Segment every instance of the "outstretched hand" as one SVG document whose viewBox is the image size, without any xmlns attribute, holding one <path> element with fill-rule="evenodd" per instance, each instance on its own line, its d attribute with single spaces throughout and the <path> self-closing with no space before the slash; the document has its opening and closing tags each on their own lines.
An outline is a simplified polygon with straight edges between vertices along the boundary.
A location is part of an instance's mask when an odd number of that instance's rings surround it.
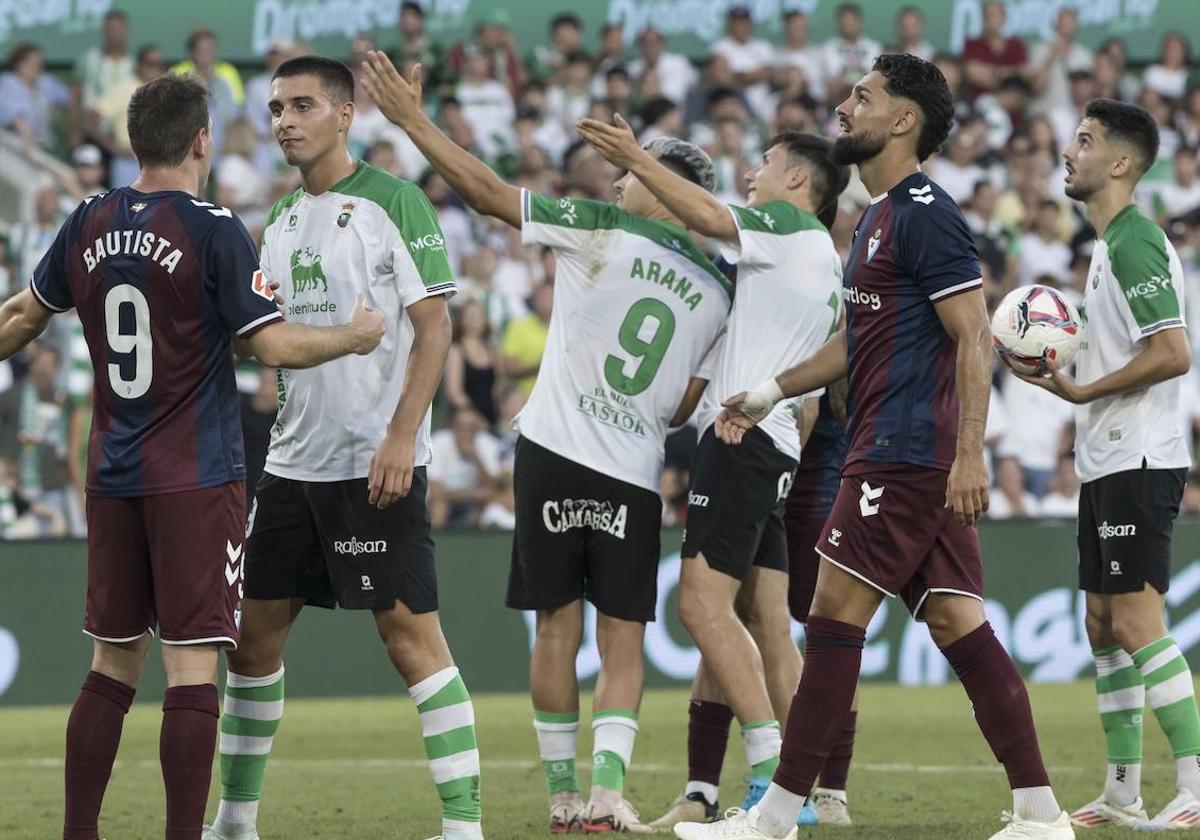
<svg viewBox="0 0 1200 840">
<path fill-rule="evenodd" d="M 1040 387 L 1073 404 L 1081 404 L 1089 401 L 1085 388 L 1056 367 L 1053 361 L 1046 359 L 1043 364 L 1043 372 L 1037 375 L 1029 375 L 1013 370 L 1020 379 Z"/>
<path fill-rule="evenodd" d="M 414 66 L 409 80 L 405 80 L 385 53 L 372 49 L 361 65 L 363 72 L 361 81 L 371 98 L 389 121 L 403 128 L 410 126 L 414 121 L 424 116 L 422 105 L 422 68 L 420 64 Z"/>
<path fill-rule="evenodd" d="M 618 112 L 614 117 L 614 124 L 610 125 L 601 121 L 588 118 L 578 122 L 576 128 L 581 137 L 610 163 L 624 170 L 630 170 L 641 155 L 647 154 L 638 142 L 631 128 Z"/>
</svg>

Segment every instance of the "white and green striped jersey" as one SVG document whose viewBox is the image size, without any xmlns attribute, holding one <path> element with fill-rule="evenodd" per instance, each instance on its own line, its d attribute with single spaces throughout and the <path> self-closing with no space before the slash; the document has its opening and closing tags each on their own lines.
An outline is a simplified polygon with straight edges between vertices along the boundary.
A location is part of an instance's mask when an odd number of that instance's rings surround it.
<svg viewBox="0 0 1200 840">
<path fill-rule="evenodd" d="M 699 422 L 702 431 L 714 422 L 723 400 L 754 387 L 811 356 L 836 329 L 841 305 L 842 264 L 829 232 L 815 216 L 783 200 L 756 207 L 728 206 L 738 229 L 738 242 L 721 244 L 722 257 L 738 267 L 736 293 L 723 346 L 700 407 Z M 800 445 L 795 416 L 803 396 L 781 401 L 759 425 L 780 451 L 799 461 Z"/>
<path fill-rule="evenodd" d="M 1162 230 L 1131 203 L 1115 216 L 1094 248 L 1081 308 L 1085 322 L 1084 341 L 1076 360 L 1078 381 L 1088 384 L 1127 365 L 1144 350 L 1147 338 L 1163 330 L 1184 328 L 1184 276 L 1179 258 Z M 1116 472 L 1141 468 L 1165 469 L 1191 466 L 1181 402 L 1181 380 L 1177 377 L 1140 390 L 1105 398 L 1076 407 L 1076 469 L 1081 481 L 1091 481 Z"/>
<path fill-rule="evenodd" d="M 295 480 L 334 481 L 367 477 L 370 462 L 398 405 L 414 333 L 404 308 L 433 295 L 451 295 L 456 288 L 436 214 L 423 192 L 415 185 L 361 162 L 352 174 L 318 196 L 299 190 L 279 201 L 271 211 L 261 244 L 260 264 L 267 277 L 280 283 L 287 320 L 327 327 L 348 322 L 359 295 L 386 314 L 386 334 L 376 351 L 364 356 L 351 355 L 305 370 L 281 370 L 278 375 L 279 411 L 265 465 L 270 474 Z M 415 466 L 427 465 L 430 459 L 430 419 L 427 413 L 415 442 Z"/>
<path fill-rule="evenodd" d="M 690 380 L 724 329 L 732 299 L 732 287 L 716 267 L 698 250 L 684 230 L 665 222 L 646 220 L 606 203 L 570 198 L 552 198 L 522 191 L 522 241 L 552 247 L 556 257 L 555 296 L 548 339 L 533 393 L 514 424 L 524 437 L 583 466 L 658 493 L 667 425 L 680 403 Z"/>
</svg>

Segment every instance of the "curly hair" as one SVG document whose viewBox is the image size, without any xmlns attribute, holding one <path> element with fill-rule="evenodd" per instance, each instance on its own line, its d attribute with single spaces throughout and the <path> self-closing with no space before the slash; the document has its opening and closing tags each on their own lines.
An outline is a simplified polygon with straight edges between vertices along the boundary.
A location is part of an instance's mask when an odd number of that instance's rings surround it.
<svg viewBox="0 0 1200 840">
<path fill-rule="evenodd" d="M 918 105 L 924 117 L 919 133 L 916 152 L 919 160 L 923 161 L 940 148 L 949 134 L 953 122 L 954 112 L 953 99 L 944 76 L 934 64 L 912 55 L 904 54 L 883 54 L 876 59 L 872 68 L 884 77 L 886 91 L 892 96 L 906 98 Z"/>
</svg>

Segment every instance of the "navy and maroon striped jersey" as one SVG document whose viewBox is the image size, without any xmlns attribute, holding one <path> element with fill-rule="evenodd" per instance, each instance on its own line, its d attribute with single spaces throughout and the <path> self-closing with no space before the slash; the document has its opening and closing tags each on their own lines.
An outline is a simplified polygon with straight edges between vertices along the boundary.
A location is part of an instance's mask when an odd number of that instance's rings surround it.
<svg viewBox="0 0 1200 840">
<path fill-rule="evenodd" d="M 934 306 L 938 301 L 982 287 L 981 273 L 974 240 L 955 202 L 923 173 L 917 171 L 871 202 L 859 222 L 844 275 L 849 363 L 849 447 L 844 474 L 853 475 L 869 468 L 869 462 L 900 462 L 949 471 L 955 455 L 959 403 L 955 384 L 956 346 L 941 324 Z"/>
<path fill-rule="evenodd" d="M 41 304 L 55 312 L 77 309 L 94 367 L 93 416 L 88 459 L 87 492 L 102 496 L 135 497 L 197 489 L 245 479 L 245 460 L 230 341 L 233 335 L 245 337 L 281 317 L 259 267 L 255 246 L 242 224 L 231 212 L 179 191 L 144 193 L 125 187 L 86 201 L 69 217 L 34 273 L 30 287 Z"/>
</svg>

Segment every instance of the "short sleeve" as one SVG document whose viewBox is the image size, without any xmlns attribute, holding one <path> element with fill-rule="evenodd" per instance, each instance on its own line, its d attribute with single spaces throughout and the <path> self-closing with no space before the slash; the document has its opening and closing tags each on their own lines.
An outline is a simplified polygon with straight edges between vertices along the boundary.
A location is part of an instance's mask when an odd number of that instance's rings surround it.
<svg viewBox="0 0 1200 840">
<path fill-rule="evenodd" d="M 948 196 L 931 192 L 928 183 L 921 194 L 897 199 L 902 202 L 908 200 L 913 201 L 897 222 L 898 252 L 902 264 L 912 275 L 920 288 L 932 302 L 936 302 L 982 286 L 982 274 L 974 240 L 963 216 Z"/>
<path fill-rule="evenodd" d="M 398 231 L 399 240 L 393 247 L 393 265 L 402 305 L 407 307 L 425 298 L 437 295 L 452 296 L 456 290 L 455 276 L 448 258 L 445 237 L 434 209 L 423 191 L 414 185 L 406 185 L 397 190 L 389 208 L 389 214 Z"/>
<path fill-rule="evenodd" d="M 774 201 L 758 207 L 727 206 L 738 230 L 738 242 L 734 244 L 721 242 L 718 246 L 721 256 L 728 262 L 743 268 L 756 268 L 767 269 L 787 263 L 793 257 L 791 235 L 804 230 L 826 230 L 815 216 L 800 210 L 787 201 Z"/>
<path fill-rule="evenodd" d="M 699 368 L 693 373 L 692 377 L 711 381 L 715 373 L 726 339 L 727 331 L 722 329 L 701 361 Z"/>
<path fill-rule="evenodd" d="M 242 338 L 247 338 L 272 322 L 284 319 L 275 302 L 268 278 L 262 271 L 253 241 L 240 221 L 234 216 L 227 219 L 218 219 L 207 239 L 206 263 L 211 285 L 215 292 L 217 307 L 223 322 L 230 332 Z"/>
<path fill-rule="evenodd" d="M 59 313 L 67 311 L 74 306 L 66 265 L 66 259 L 74 239 L 72 232 L 77 228 L 73 223 L 76 217 L 74 214 L 59 230 L 52 244 L 36 266 L 30 284 L 33 294 L 42 305 L 53 312 Z"/>
<path fill-rule="evenodd" d="M 1136 342 L 1160 331 L 1184 326 L 1180 301 L 1171 275 L 1170 262 L 1161 230 L 1148 228 L 1136 228 L 1111 251 L 1111 267 L 1125 305 L 1126 320 L 1131 340 Z"/>
<path fill-rule="evenodd" d="M 570 197 L 552 198 L 523 189 L 521 194 L 522 244 L 543 245 L 562 252 L 578 251 L 589 242 L 597 229 L 612 225 L 610 215 L 621 212 L 613 206 L 594 201 Z"/>
</svg>

